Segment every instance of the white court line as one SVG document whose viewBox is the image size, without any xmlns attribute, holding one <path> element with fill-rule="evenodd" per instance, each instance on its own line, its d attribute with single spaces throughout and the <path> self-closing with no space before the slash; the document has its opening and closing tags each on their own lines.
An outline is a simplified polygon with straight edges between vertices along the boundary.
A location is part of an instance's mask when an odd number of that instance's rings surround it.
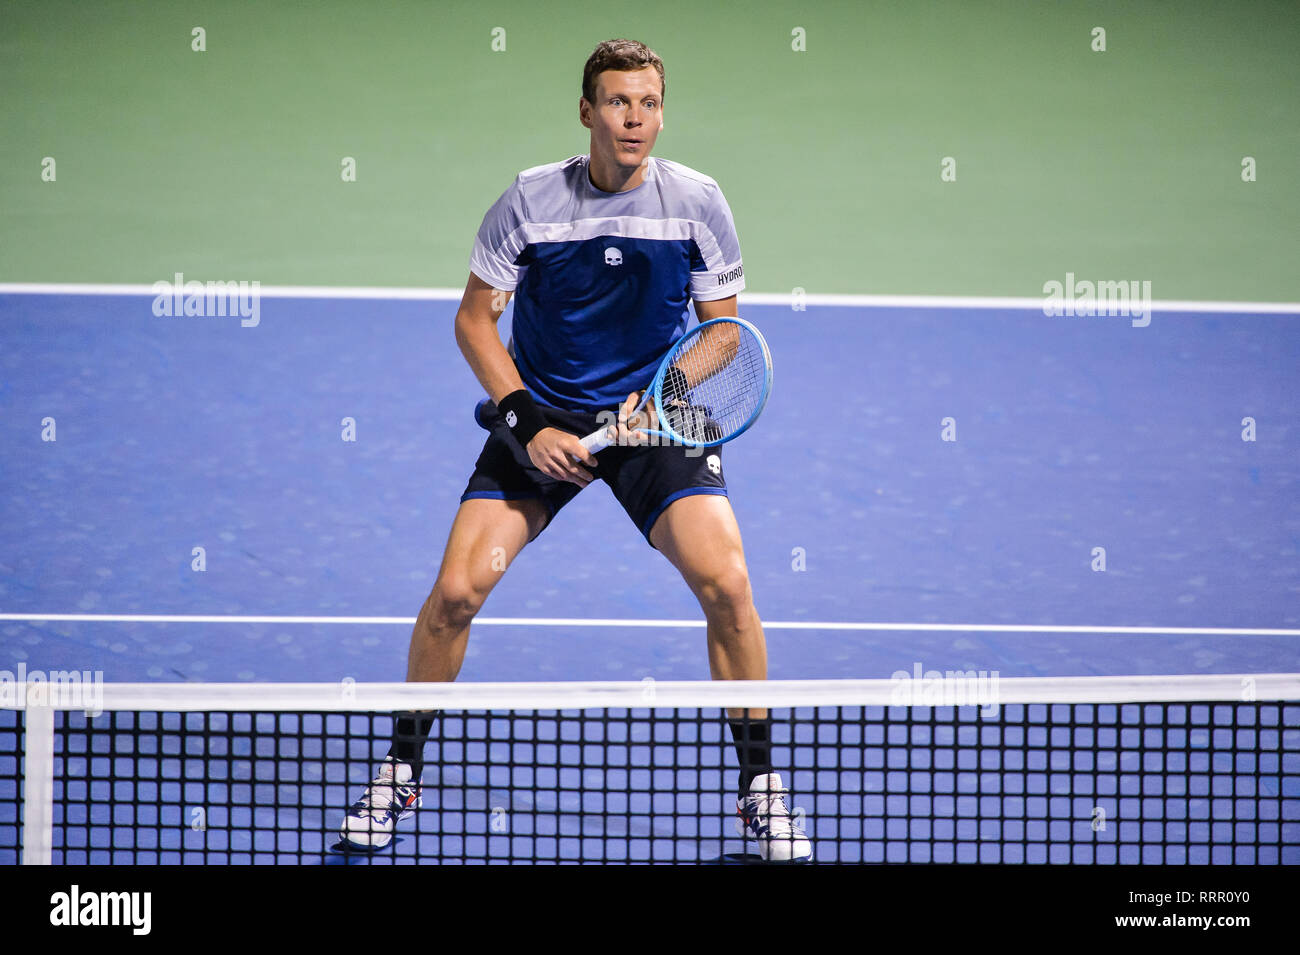
<svg viewBox="0 0 1300 955">
<path fill-rule="evenodd" d="M 765 621 L 762 626 L 769 630 L 801 630 L 913 632 L 1058 633 L 1152 635 L 1296 636 L 1300 636 L 1300 629 L 1058 625 L 964 624 L 888 622 Z M 0 621 L 53 622 L 237 624 L 414 625 L 415 617 L 369 616 L 224 615 L 0 613 Z M 622 628 L 705 628 L 704 620 L 633 618 L 476 617 L 472 623 L 481 626 Z"/>
<path fill-rule="evenodd" d="M 293 286 L 274 286 L 260 285 L 257 291 L 262 297 L 273 298 L 451 300 L 459 302 L 464 289 L 440 288 L 355 287 Z M 159 291 L 151 284 L 69 283 L 0 283 L 0 294 L 155 296 Z M 166 282 L 166 291 L 173 291 L 172 283 Z"/>
<path fill-rule="evenodd" d="M 1045 297 L 817 294 L 811 292 L 799 300 L 808 305 L 840 307 L 993 309 L 1043 309 Z M 463 289 L 446 288 L 284 286 L 259 286 L 258 293 L 264 298 L 303 298 L 460 301 Z M 0 294 L 153 296 L 157 293 L 153 284 L 63 283 L 0 283 Z M 1178 300 L 1152 300 L 1152 311 L 1251 314 L 1273 313 L 1300 314 L 1300 303 Z M 791 306 L 792 293 L 756 293 L 742 292 L 741 304 Z"/>
</svg>

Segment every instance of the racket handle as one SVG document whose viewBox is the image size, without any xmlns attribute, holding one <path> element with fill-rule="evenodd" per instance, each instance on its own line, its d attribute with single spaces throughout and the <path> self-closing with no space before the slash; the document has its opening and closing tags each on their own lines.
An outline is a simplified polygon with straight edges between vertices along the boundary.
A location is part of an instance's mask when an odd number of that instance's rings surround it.
<svg viewBox="0 0 1300 955">
<path fill-rule="evenodd" d="M 616 429 L 612 426 L 605 426 L 581 439 L 581 443 L 590 453 L 594 454 L 610 446 L 616 436 Z"/>
</svg>

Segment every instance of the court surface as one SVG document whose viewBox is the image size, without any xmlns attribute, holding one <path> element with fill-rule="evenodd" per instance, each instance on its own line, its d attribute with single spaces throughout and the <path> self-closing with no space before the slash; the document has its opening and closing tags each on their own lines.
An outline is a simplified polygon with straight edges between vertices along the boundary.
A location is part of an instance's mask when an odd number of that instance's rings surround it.
<svg viewBox="0 0 1300 955">
<path fill-rule="evenodd" d="M 886 677 L 899 668 L 999 670 L 1004 676 L 1300 670 L 1300 320 L 1290 315 L 1158 314 L 1142 329 L 1122 317 L 1050 318 L 1034 311 L 741 306 L 769 337 L 776 368 L 772 398 L 758 424 L 722 454 L 760 611 L 765 620 L 810 626 L 769 632 L 773 678 Z M 237 318 L 155 318 L 148 297 L 0 296 L 4 526 L 0 547 L 0 607 L 6 614 L 239 615 L 412 618 L 432 584 L 451 517 L 484 436 L 471 417 L 480 392 L 450 335 L 454 302 L 263 299 L 259 325 L 242 328 Z M 670 566 L 648 547 L 602 485 L 592 485 L 524 552 L 481 612 L 498 622 L 475 631 L 462 680 L 705 678 L 703 633 L 692 625 L 620 626 L 617 620 L 700 622 L 699 609 Z M 15 660 L 48 669 L 102 669 L 110 680 L 309 681 L 402 679 L 409 625 L 3 621 L 0 631 Z M 938 631 L 839 630 L 817 624 L 942 624 Z M 570 626 L 511 625 L 508 618 L 580 618 Z M 968 631 L 960 625 L 1045 627 L 1034 632 Z M 1228 628 L 1240 634 L 1179 633 L 1177 628 Z M 1170 630 L 1136 635 L 1106 629 L 1137 626 Z M 44 418 L 54 418 L 56 441 L 42 441 Z M 1255 419 L 1255 441 L 1242 441 L 1245 417 Z M 194 571 L 194 547 L 203 547 L 206 570 Z M 949 417 L 957 440 L 942 440 Z"/>
<path fill-rule="evenodd" d="M 1294 314 L 1158 312 L 1144 329 L 1121 317 L 1048 317 L 1033 309 L 744 305 L 740 311 L 767 335 L 777 371 L 765 416 L 722 455 L 760 612 L 769 624 L 770 675 L 776 679 L 887 678 L 897 670 L 986 671 L 1012 677 L 1300 671 L 1300 322 Z M 0 631 L 7 658 L 30 669 L 102 671 L 106 681 L 309 682 L 402 680 L 411 618 L 431 586 L 455 505 L 484 436 L 471 417 L 480 392 L 451 338 L 455 301 L 264 297 L 256 328 L 229 317 L 155 317 L 146 295 L 0 295 L 0 442 L 3 446 Z M 519 559 L 482 611 L 461 681 L 707 679 L 700 611 L 669 565 L 649 548 L 601 484 L 588 488 Z M 1244 418 L 1254 419 L 1254 440 L 1243 440 Z M 86 621 L 35 619 L 68 613 Z"/>
</svg>

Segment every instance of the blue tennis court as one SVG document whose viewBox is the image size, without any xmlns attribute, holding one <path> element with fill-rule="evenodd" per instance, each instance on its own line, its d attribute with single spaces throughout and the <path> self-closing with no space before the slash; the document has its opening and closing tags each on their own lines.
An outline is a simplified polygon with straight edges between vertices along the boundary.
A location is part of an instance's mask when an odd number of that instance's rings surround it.
<svg viewBox="0 0 1300 955">
<path fill-rule="evenodd" d="M 886 679 L 899 670 L 978 671 L 1020 677 L 1300 672 L 1300 324 L 1295 315 L 1157 311 L 1144 329 L 1121 317 L 1050 317 L 1028 308 L 747 305 L 740 310 L 766 334 L 775 362 L 774 392 L 761 421 L 722 455 L 760 612 L 766 621 L 772 679 Z M 480 391 L 451 338 L 455 300 L 264 297 L 255 328 L 230 317 L 155 317 L 146 295 L 0 295 L 4 537 L 0 544 L 0 638 L 7 659 L 30 670 L 101 671 L 106 682 L 389 682 L 403 679 L 410 622 L 419 607 L 433 580 L 456 503 L 484 436 L 471 417 Z M 700 609 L 668 563 L 654 555 L 603 486 L 589 487 L 518 560 L 482 611 L 461 681 L 696 680 L 708 678 Z M 0 840 L 0 861 L 15 861 L 15 842 Z M 358 783 L 372 754 L 353 754 Z M 862 845 L 889 841 L 863 829 Z"/>
<path fill-rule="evenodd" d="M 798 630 L 771 632 L 772 674 L 788 678 L 883 677 L 918 660 L 935 669 L 998 669 L 1004 676 L 1295 670 L 1300 659 L 1300 428 L 1300 321 L 1289 315 L 1158 314 L 1147 329 L 1118 318 L 1048 318 L 1032 311 L 748 307 L 742 308 L 768 335 L 776 369 L 773 395 L 759 424 L 723 454 L 760 611 L 767 621 L 1096 626 L 1087 634 Z M 0 545 L 0 597 L 5 613 L 413 616 L 432 581 L 455 505 L 484 436 L 471 417 L 480 392 L 450 336 L 454 302 L 265 299 L 257 328 L 233 318 L 155 318 L 144 296 L 1 296 L 5 539 Z M 4 643 L 31 666 L 104 670 L 111 680 L 388 680 L 402 677 L 407 626 L 5 622 Z M 602 486 L 592 486 L 521 556 L 482 612 L 488 617 L 699 620 L 698 607 L 667 562 L 655 558 Z M 475 634 L 464 680 L 703 677 L 702 634 L 690 629 L 604 626 L 490 626 Z M 1247 634 L 1108 634 L 1104 627 L 1239 628 Z M 41 441 L 44 418 L 56 421 L 56 441 Z M 1241 440 L 1245 417 L 1255 419 L 1255 441 Z M 204 548 L 206 570 L 194 571 L 194 547 Z M 956 441 L 943 441 L 944 418 L 954 420 Z M 344 418 L 355 421 L 355 441 L 343 441 Z M 1096 548 L 1105 548 L 1105 571 L 1093 570 Z"/>
</svg>

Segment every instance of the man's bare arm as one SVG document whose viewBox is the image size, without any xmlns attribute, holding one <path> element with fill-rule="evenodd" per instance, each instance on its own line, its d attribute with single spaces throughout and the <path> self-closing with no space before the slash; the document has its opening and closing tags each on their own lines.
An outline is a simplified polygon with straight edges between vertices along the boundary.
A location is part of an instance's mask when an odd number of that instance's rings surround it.
<svg viewBox="0 0 1300 955">
<path fill-rule="evenodd" d="M 712 301 L 694 301 L 694 307 L 699 323 L 722 317 L 738 317 L 738 307 L 737 296 L 734 295 L 726 298 Z"/>
<path fill-rule="evenodd" d="M 618 413 L 618 443 L 633 445 L 646 443 L 645 436 L 640 433 L 641 429 L 659 429 L 657 411 L 652 400 L 646 408 L 639 416 L 632 413 L 640 401 L 641 392 L 634 392 L 625 400 Z M 723 317 L 738 317 L 738 297 L 734 295 L 723 299 L 712 301 L 694 301 L 695 312 L 700 323 Z M 723 335 L 732 336 L 738 341 L 738 334 L 733 331 L 723 331 Z M 700 375 L 693 381 L 688 374 L 688 383 L 694 385 L 704 376 Z"/>
<path fill-rule="evenodd" d="M 514 363 L 500 339 L 497 324 L 513 293 L 493 288 L 471 272 L 455 320 L 455 333 L 457 344 L 480 383 L 494 402 L 498 402 L 507 395 L 524 387 Z"/>
</svg>

